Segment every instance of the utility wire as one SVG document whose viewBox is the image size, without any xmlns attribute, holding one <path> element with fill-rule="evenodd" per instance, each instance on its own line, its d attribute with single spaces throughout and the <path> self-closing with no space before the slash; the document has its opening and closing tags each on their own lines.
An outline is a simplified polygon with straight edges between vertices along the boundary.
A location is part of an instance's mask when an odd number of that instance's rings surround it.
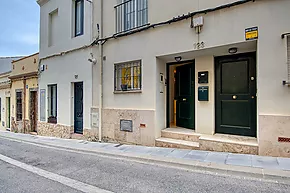
<svg viewBox="0 0 290 193">
<path fill-rule="evenodd" d="M 181 21 L 186 19 L 191 18 L 196 15 L 202 14 L 206 14 L 212 12 L 228 8 L 244 4 L 250 2 L 255 2 L 255 0 L 240 0 L 235 2 L 223 5 L 217 7 L 193 12 L 189 12 L 188 14 L 184 14 L 180 16 L 175 17 L 172 19 L 165 21 L 153 24 L 146 25 L 137 29 L 122 33 L 118 33 L 108 37 L 102 39 L 98 39 L 98 38 L 94 41 L 93 41 L 91 45 L 105 44 L 108 40 L 113 39 L 119 38 L 121 37 L 130 35 L 147 30 L 151 28 L 153 28 L 169 24 Z"/>
</svg>

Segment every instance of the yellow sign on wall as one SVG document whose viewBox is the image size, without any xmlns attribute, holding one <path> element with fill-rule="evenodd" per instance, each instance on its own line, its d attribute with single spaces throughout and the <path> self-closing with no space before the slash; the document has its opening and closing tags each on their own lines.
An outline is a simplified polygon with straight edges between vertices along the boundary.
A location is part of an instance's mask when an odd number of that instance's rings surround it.
<svg viewBox="0 0 290 193">
<path fill-rule="evenodd" d="M 245 31 L 245 36 L 246 40 L 251 40 L 258 39 L 258 27 L 254 27 L 250 28 L 247 28 Z"/>
</svg>

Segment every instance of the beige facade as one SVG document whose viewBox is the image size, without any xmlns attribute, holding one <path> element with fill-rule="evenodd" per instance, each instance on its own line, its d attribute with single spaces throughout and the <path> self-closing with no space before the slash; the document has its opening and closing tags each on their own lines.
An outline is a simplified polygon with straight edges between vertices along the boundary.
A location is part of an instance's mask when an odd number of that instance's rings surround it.
<svg viewBox="0 0 290 193">
<path fill-rule="evenodd" d="M 38 53 L 28 56 L 12 62 L 12 71 L 9 77 L 11 81 L 11 131 L 16 132 L 20 132 L 24 133 L 35 132 L 37 131 L 37 115 L 38 77 L 38 58 L 39 54 Z"/>
<path fill-rule="evenodd" d="M 209 150 L 215 150 L 211 146 L 219 147 L 216 151 L 244 152 L 242 147 L 251 146 L 259 150 L 251 151 L 261 155 L 290 156 L 290 148 L 289 143 L 278 142 L 279 137 L 289 138 L 290 134 L 286 125 L 290 124 L 287 120 L 290 113 L 288 100 L 290 93 L 288 87 L 282 85 L 282 81 L 288 79 L 287 70 L 287 42 L 285 38 L 281 40 L 281 35 L 290 30 L 286 19 L 290 16 L 286 7 L 290 7 L 290 2 L 286 0 L 273 1 L 269 0 L 243 3 L 214 11 L 210 10 L 226 4 L 231 5 L 237 0 L 222 1 L 198 0 L 186 0 L 178 4 L 178 9 L 175 1 L 160 0 L 162 1 L 148 1 L 148 26 L 182 16 L 187 13 L 208 10 L 206 14 L 197 14 L 192 16 L 193 19 L 202 16 L 204 23 L 199 34 L 191 26 L 191 18 L 156 27 L 137 33 L 107 40 L 103 47 L 106 58 L 103 62 L 104 83 L 103 88 L 103 111 L 117 112 L 130 111 L 137 115 L 141 112 L 155 112 L 146 114 L 147 120 L 142 119 L 142 116 L 133 117 L 133 134 L 149 140 L 145 143 L 140 140 L 136 143 L 154 145 L 156 139 L 160 138 L 163 129 L 167 128 L 167 83 L 160 84 L 160 74 L 164 75 L 165 81 L 167 78 L 167 64 L 175 61 L 175 57 L 181 57 L 183 61 L 195 60 L 195 127 L 195 134 L 200 136 L 199 141 L 200 148 L 205 147 Z M 256 71 L 257 89 L 256 93 L 257 107 L 256 137 L 248 139 L 241 138 L 221 137 L 216 133 L 216 118 L 215 57 L 229 55 L 229 49 L 234 47 L 238 49 L 236 54 L 254 52 L 256 56 Z M 142 89 L 140 93 L 123 92 L 118 94 L 114 93 L 114 63 L 142 60 Z M 103 1 L 103 37 L 106 38 L 116 34 L 115 19 L 112 15 L 116 10 L 117 2 L 113 0 Z M 209 71 L 209 83 L 204 86 L 209 86 L 209 102 L 198 102 L 198 87 L 203 85 L 198 84 L 198 72 Z M 120 133 L 119 121 L 123 117 L 117 117 L 114 121 L 115 127 L 106 125 L 107 120 L 106 113 L 103 113 L 103 136 L 118 140 L 115 133 Z M 258 40 L 245 41 L 245 29 L 258 26 Z M 247 140 L 251 141 L 236 148 L 228 148 L 232 144 Z M 96 23 L 101 23 L 100 11 L 96 11 L 95 17 Z M 101 7 L 100 1 L 96 2 L 95 7 Z M 130 142 L 127 138 L 119 141 Z M 197 43 L 203 43 L 202 47 L 198 47 Z M 141 128 L 140 125 L 146 125 L 146 128 Z M 140 133 L 139 131 L 149 131 Z M 213 139 L 209 140 L 211 135 Z"/>
<path fill-rule="evenodd" d="M 287 55 L 287 36 L 281 39 L 281 35 L 290 31 L 288 23 L 290 0 L 259 0 L 253 1 L 225 0 L 185 0 L 177 4 L 174 0 L 144 1 L 143 5 L 134 7 L 136 15 L 129 15 L 134 12 L 125 12 L 117 7 L 126 6 L 115 0 L 98 0 L 84 5 L 94 13 L 92 28 L 89 24 L 91 18 L 87 10 L 85 17 L 85 28 L 88 33 L 80 39 L 71 38 L 71 12 L 61 13 L 68 26 L 64 29 L 64 24 L 59 27 L 62 46 L 48 47 L 45 28 L 41 27 L 41 47 L 40 54 L 43 59 L 42 63 L 48 66 L 48 70 L 41 75 L 40 82 L 42 89 L 46 89 L 48 84 L 56 83 L 63 86 L 61 90 L 67 90 L 66 94 L 59 94 L 60 105 L 58 109 L 59 122 L 57 126 L 50 127 L 48 135 L 57 135 L 59 130 L 69 133 L 58 135 L 69 138 L 74 126 L 73 83 L 77 74 L 80 81 L 86 82 L 85 77 L 89 79 L 84 88 L 84 135 L 98 137 L 103 140 L 152 146 L 156 145 L 218 151 L 224 151 L 290 157 L 290 147 L 287 141 L 290 137 L 289 128 L 290 104 L 288 100 L 290 93 L 289 88 L 281 83 L 289 78 Z M 240 58 L 251 54 L 255 73 L 248 77 L 246 83 L 253 84 L 249 88 L 254 90 L 247 100 L 253 101 L 255 109 L 251 109 L 252 116 L 247 120 L 242 117 L 234 117 L 245 109 L 241 106 L 231 113 L 226 112 L 234 118 L 229 120 L 236 134 L 227 128 L 225 132 L 218 132 L 220 126 L 218 117 L 222 117 L 219 106 L 221 102 L 218 89 L 220 85 L 217 79 L 219 75 L 217 62 L 219 58 L 231 58 L 235 64 Z M 194 124 L 190 129 L 182 127 L 172 128 L 172 123 L 178 126 L 175 120 L 174 93 L 170 85 L 174 84 L 172 66 L 184 65 L 191 62 L 193 64 L 192 85 L 194 89 L 190 110 L 194 112 Z M 72 1 L 65 1 L 61 4 L 51 1 L 41 1 L 41 26 L 46 26 L 46 16 L 52 11 Z M 242 120 L 251 123 L 251 134 L 240 134 L 247 133 L 246 126 L 239 126 L 244 130 L 240 133 L 234 124 Z M 198 90 L 202 85 L 208 89 L 208 101 L 198 101 Z M 257 26 L 258 37 L 246 41 L 246 29 L 253 29 Z M 202 84 L 198 83 L 199 72 L 208 72 L 208 83 Z M 84 46 L 82 50 L 72 51 L 63 55 L 57 53 Z M 95 40 L 98 44 L 91 47 L 86 46 Z M 201 27 L 194 27 L 194 22 L 201 22 Z M 131 126 L 132 132 L 120 130 Z M 231 47 L 238 50 L 234 53 L 229 53 Z M 87 60 L 97 59 L 96 65 Z M 233 81 L 229 88 L 236 89 Z M 238 97 L 234 94 L 230 97 L 234 100 Z M 59 77 L 58 71 L 65 72 Z"/>
<path fill-rule="evenodd" d="M 5 130 L 10 128 L 10 92 L 11 82 L 8 78 L 10 72 L 5 72 L 7 73 L 0 74 L 0 92 L 1 114 L 1 123 L 0 128 L 1 130 Z"/>
</svg>

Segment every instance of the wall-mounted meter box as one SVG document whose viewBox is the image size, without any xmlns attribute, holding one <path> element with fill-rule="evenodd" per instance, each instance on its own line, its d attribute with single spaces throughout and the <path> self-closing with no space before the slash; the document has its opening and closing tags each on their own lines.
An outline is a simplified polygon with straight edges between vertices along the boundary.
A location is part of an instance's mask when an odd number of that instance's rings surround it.
<svg viewBox="0 0 290 193">
<path fill-rule="evenodd" d="M 198 83 L 201 84 L 207 84 L 208 82 L 208 71 L 204 71 L 202 72 L 198 72 Z"/>
<path fill-rule="evenodd" d="M 207 86 L 200 86 L 202 87 L 198 87 L 198 101 L 209 101 L 209 87 Z"/>
</svg>

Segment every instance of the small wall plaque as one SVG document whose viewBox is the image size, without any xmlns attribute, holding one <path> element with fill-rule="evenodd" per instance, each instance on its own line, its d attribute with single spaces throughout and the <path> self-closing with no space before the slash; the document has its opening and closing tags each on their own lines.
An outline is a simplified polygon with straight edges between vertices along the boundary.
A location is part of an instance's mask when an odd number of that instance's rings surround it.
<svg viewBox="0 0 290 193">
<path fill-rule="evenodd" d="M 122 131 L 133 132 L 133 124 L 132 120 L 120 120 L 120 130 Z"/>
<path fill-rule="evenodd" d="M 97 113 L 92 113 L 91 116 L 91 126 L 95 128 L 98 128 L 99 126 L 99 114 Z"/>
</svg>

